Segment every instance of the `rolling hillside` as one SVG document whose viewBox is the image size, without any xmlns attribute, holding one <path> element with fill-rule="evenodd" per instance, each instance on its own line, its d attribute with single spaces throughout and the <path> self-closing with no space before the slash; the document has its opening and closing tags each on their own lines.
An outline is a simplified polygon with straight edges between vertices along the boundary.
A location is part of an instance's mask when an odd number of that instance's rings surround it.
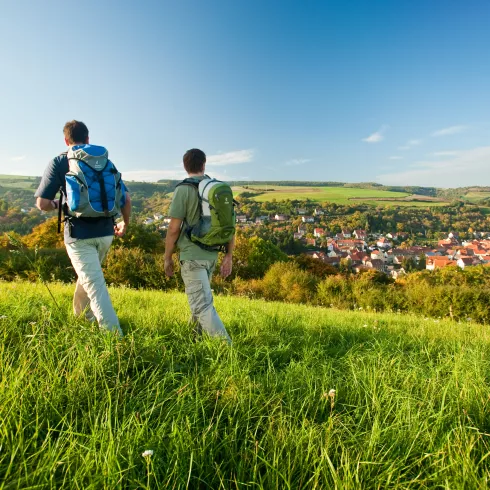
<svg viewBox="0 0 490 490">
<path fill-rule="evenodd" d="M 468 323 L 460 324 L 407 315 L 351 312 L 225 297 L 217 298 L 217 306 L 235 342 L 231 350 L 218 341 L 193 342 L 187 322 L 186 299 L 182 294 L 114 289 L 110 291 L 127 337 L 119 341 L 99 332 L 96 327 L 70 317 L 72 286 L 50 285 L 60 307 L 59 311 L 42 285 L 0 282 L 0 409 L 2 449 L 0 453 L 0 479 L 3 488 L 261 488 L 265 489 L 340 488 L 487 488 L 490 480 L 487 458 L 490 453 L 490 428 L 488 414 L 490 406 L 490 332 L 485 326 Z"/>
</svg>

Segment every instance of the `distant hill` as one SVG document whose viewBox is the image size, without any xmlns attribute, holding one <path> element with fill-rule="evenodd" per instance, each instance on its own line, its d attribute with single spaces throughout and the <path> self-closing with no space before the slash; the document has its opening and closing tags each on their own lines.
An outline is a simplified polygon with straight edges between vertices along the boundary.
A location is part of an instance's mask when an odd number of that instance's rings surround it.
<svg viewBox="0 0 490 490">
<path fill-rule="evenodd" d="M 404 194 L 400 198 L 406 199 L 406 195 L 415 196 L 414 200 L 421 201 L 424 196 L 436 200 L 447 202 L 454 200 L 464 200 L 477 203 L 490 198 L 490 186 L 475 186 L 446 189 L 433 187 L 411 186 L 389 186 L 371 182 L 350 183 L 331 181 L 230 181 L 231 185 L 237 188 L 248 188 L 259 187 L 261 194 L 266 186 L 294 188 L 296 192 L 283 194 L 294 195 L 294 199 L 301 199 L 301 188 L 333 188 L 360 189 Z M 0 196 L 10 201 L 19 203 L 30 199 L 40 181 L 41 177 L 31 176 L 0 175 Z M 128 181 L 127 184 L 137 203 L 151 197 L 167 198 L 179 181 L 163 179 L 157 182 L 144 182 Z M 353 194 L 349 191 L 346 195 Z"/>
</svg>

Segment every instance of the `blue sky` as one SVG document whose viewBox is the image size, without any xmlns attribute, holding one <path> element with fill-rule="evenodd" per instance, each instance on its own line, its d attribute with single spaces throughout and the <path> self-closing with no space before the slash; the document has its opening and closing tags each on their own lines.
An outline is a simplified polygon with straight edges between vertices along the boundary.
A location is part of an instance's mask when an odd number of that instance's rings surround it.
<svg viewBox="0 0 490 490">
<path fill-rule="evenodd" d="M 3 1 L 0 19 L 1 106 L 0 115 L 0 173 L 40 175 L 48 161 L 63 149 L 62 128 L 65 121 L 79 118 L 89 126 L 92 143 L 104 145 L 127 180 L 152 180 L 182 177 L 181 155 L 190 147 L 202 148 L 208 155 L 208 173 L 228 180 L 326 180 L 448 187 L 490 184 L 490 2 L 449 0 L 306 1 L 268 0 L 205 1 L 86 1 L 73 4 L 62 0 Z"/>
</svg>

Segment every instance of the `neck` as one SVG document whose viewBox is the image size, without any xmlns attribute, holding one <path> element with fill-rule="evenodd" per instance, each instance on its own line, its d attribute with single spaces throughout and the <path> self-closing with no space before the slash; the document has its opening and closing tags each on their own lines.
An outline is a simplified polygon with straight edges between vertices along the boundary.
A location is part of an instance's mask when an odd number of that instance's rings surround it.
<svg viewBox="0 0 490 490">
<path fill-rule="evenodd" d="M 202 173 L 188 173 L 188 177 L 199 177 L 204 176 L 204 172 L 200 172 Z"/>
</svg>

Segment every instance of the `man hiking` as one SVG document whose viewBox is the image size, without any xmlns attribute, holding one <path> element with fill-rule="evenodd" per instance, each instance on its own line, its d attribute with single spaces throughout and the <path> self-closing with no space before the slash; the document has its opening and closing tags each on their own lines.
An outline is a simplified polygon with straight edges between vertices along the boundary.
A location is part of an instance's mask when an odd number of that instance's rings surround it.
<svg viewBox="0 0 490 490">
<path fill-rule="evenodd" d="M 89 144 L 89 133 L 86 125 L 82 122 L 74 120 L 65 124 L 63 131 L 68 151 L 56 157 L 48 164 L 36 193 L 36 206 L 43 211 L 58 211 L 60 221 L 62 209 L 65 218 L 64 239 L 67 252 L 78 277 L 73 300 L 74 313 L 78 316 L 84 313 L 87 320 L 92 321 L 96 320 L 101 328 L 122 335 L 119 321 L 111 302 L 103 274 L 101 264 L 108 252 L 115 235 L 121 237 L 125 234 L 129 224 L 131 209 L 131 200 L 120 174 L 109 159 L 107 150 L 103 147 Z M 115 225 L 115 216 L 122 213 L 123 221 Z M 55 199 L 57 191 L 61 191 L 62 199 Z"/>
<path fill-rule="evenodd" d="M 192 320 L 196 325 L 196 333 L 200 336 L 203 330 L 213 337 L 221 337 L 231 344 L 231 340 L 213 304 L 213 298 L 210 281 L 216 265 L 219 251 L 225 251 L 221 267 L 221 277 L 230 276 L 232 269 L 232 257 L 235 241 L 235 216 L 232 192 L 228 184 L 211 179 L 205 175 L 206 154 L 198 149 L 191 149 L 184 154 L 183 162 L 188 178 L 176 186 L 169 212 L 171 220 L 168 228 L 165 247 L 165 271 L 168 276 L 174 276 L 174 266 L 172 258 L 175 248 L 179 249 L 181 272 L 192 316 Z"/>
</svg>

